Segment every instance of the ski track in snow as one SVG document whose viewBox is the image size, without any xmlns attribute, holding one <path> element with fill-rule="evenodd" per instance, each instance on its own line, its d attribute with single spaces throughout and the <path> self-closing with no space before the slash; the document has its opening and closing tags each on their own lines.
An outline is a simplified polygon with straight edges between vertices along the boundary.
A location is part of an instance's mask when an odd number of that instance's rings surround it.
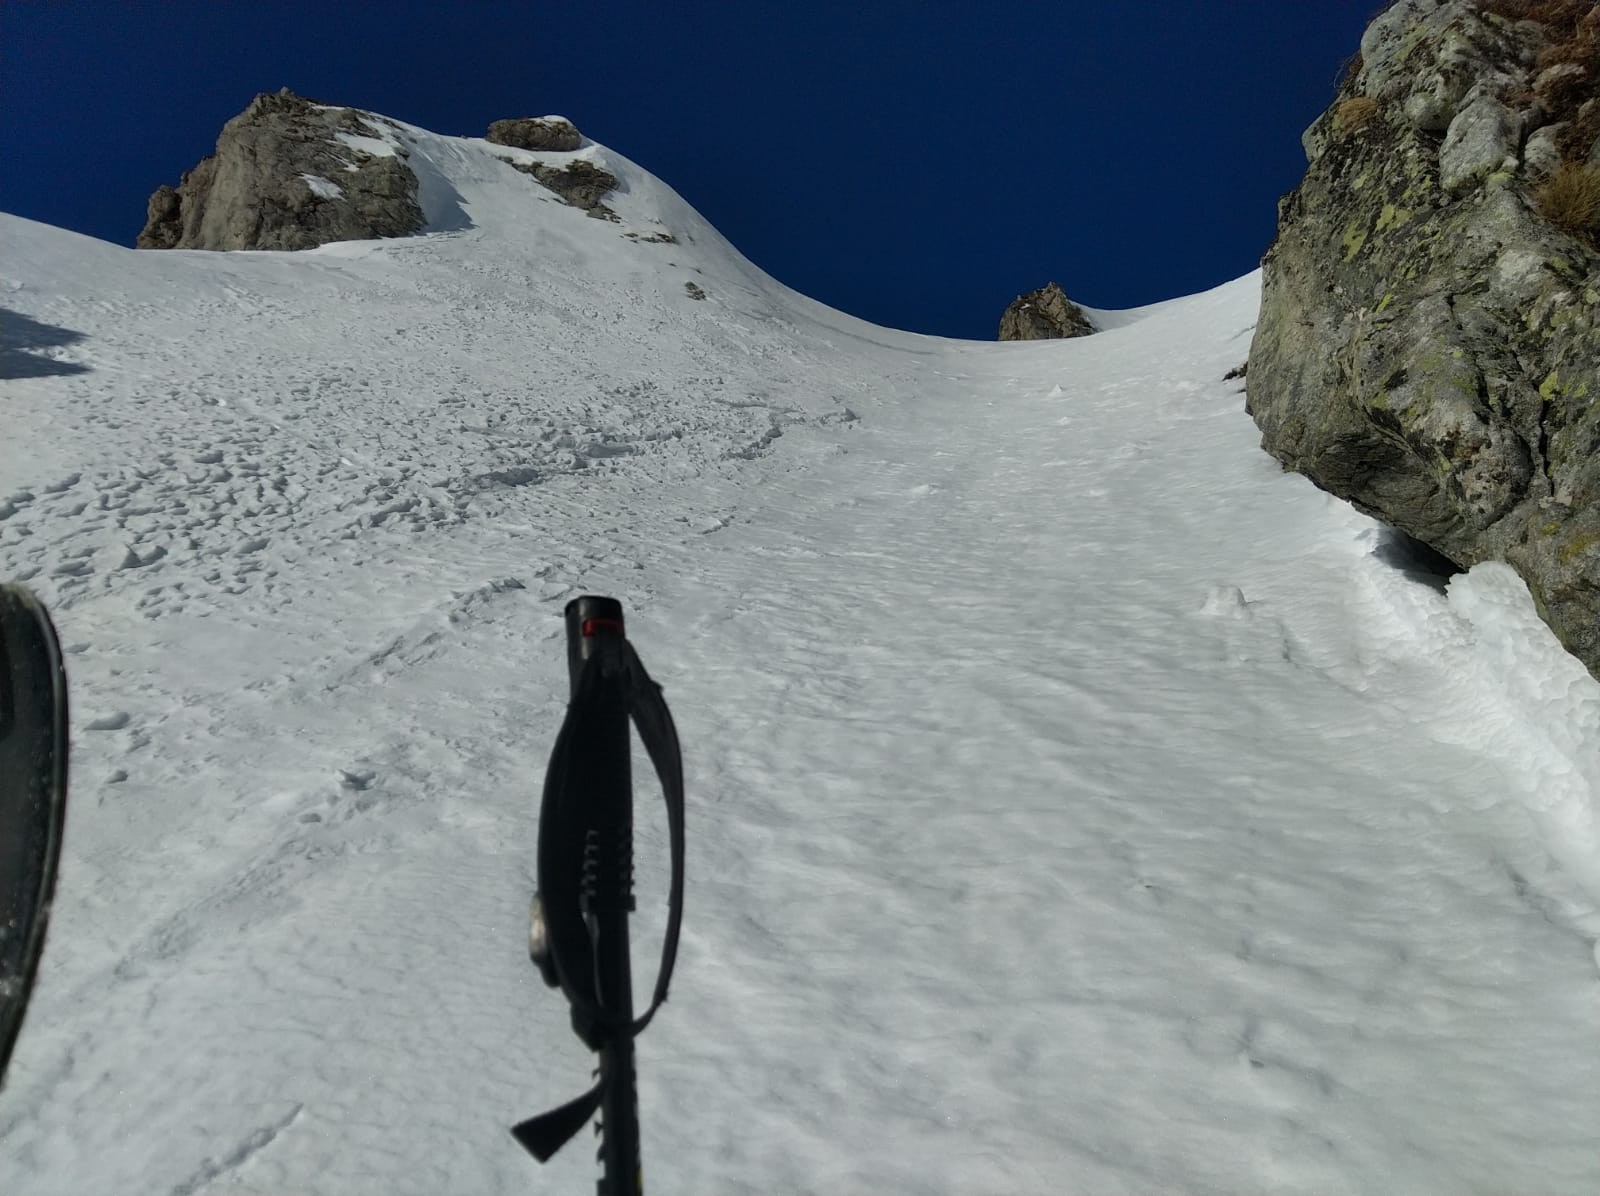
<svg viewBox="0 0 1600 1196">
<path fill-rule="evenodd" d="M 722 1192 L 1591 1192 L 1600 1182 L 1600 990 L 1593 951 L 1600 928 L 1600 687 L 1556 647 L 1509 570 L 1429 577 L 1373 522 L 1277 471 L 1223 373 L 1246 352 L 1257 279 L 1120 317 L 1083 342 L 1002 346 L 940 341 L 874 328 L 804 300 L 758 273 L 661 184 L 599 146 L 589 150 L 625 179 L 616 226 L 551 203 L 483 147 L 394 124 L 390 136 L 429 163 L 459 208 L 430 236 L 297 254 L 138 254 L 0 217 L 0 305 L 63 334 L 4 386 L 8 438 L 0 448 L 0 575 L 28 581 L 58 615 L 74 692 L 73 806 L 42 982 L 0 1103 L 0 1189 L 8 1193 L 570 1191 L 594 1176 L 582 1141 L 541 1169 L 519 1153 L 505 1127 L 578 1092 L 590 1062 L 524 956 L 538 789 L 567 694 L 560 608 L 576 593 L 614 594 L 678 721 L 688 767 L 690 888 L 674 996 L 639 1048 L 645 1169 L 655 1189 Z M 648 762 L 636 748 L 640 909 L 635 971 L 653 968 L 664 923 L 666 831 Z"/>
</svg>

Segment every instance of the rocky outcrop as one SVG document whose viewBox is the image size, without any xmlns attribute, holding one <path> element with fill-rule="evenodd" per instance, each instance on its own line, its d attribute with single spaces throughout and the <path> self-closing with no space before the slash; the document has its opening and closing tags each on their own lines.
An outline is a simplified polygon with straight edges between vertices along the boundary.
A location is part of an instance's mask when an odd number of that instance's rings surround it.
<svg viewBox="0 0 1600 1196">
<path fill-rule="evenodd" d="M 577 159 L 559 166 L 538 162 L 525 163 L 506 158 L 506 162 L 518 171 L 533 176 L 541 185 L 554 192 L 566 203 L 583 210 L 591 217 L 620 222 L 620 217 L 602 202 L 604 196 L 617 187 L 619 180 L 609 172 L 587 160 Z"/>
<path fill-rule="evenodd" d="M 1600 13 L 1591 0 L 1400 0 L 1374 19 L 1336 100 L 1303 137 L 1310 165 L 1301 187 L 1280 201 L 1278 235 L 1263 263 L 1263 304 L 1248 358 L 1247 407 L 1263 433 L 1263 445 L 1287 467 L 1466 567 L 1491 558 L 1508 562 L 1523 576 L 1541 614 L 1564 644 L 1600 678 L 1600 202 Z"/>
<path fill-rule="evenodd" d="M 1097 331 L 1083 310 L 1069 300 L 1059 285 L 1052 280 L 1046 287 L 1019 296 L 1007 306 L 1000 321 L 998 339 L 1002 341 L 1051 339 L 1089 335 Z"/>
<path fill-rule="evenodd" d="M 567 119 L 556 115 L 540 118 L 524 118 L 497 120 L 490 125 L 485 138 L 492 143 L 535 151 L 571 151 L 580 149 L 582 138 L 577 128 Z"/>
<path fill-rule="evenodd" d="M 531 176 L 566 203 L 582 210 L 592 217 L 618 222 L 620 218 L 603 203 L 603 198 L 620 184 L 617 177 L 589 160 L 578 158 L 556 164 L 539 161 L 522 161 L 503 156 L 504 161 L 515 169 Z M 490 125 L 486 138 L 490 143 L 539 152 L 569 152 L 581 148 L 582 138 L 576 127 L 564 117 L 549 116 L 541 118 L 520 118 L 495 121 Z"/>
<path fill-rule="evenodd" d="M 405 236 L 421 231 L 426 221 L 416 198 L 418 184 L 399 147 L 374 124 L 382 119 L 356 110 L 323 106 L 286 90 L 258 95 L 245 111 L 225 124 L 214 152 L 185 174 L 177 188 L 164 185 L 149 200 L 147 224 L 136 241 L 140 249 L 301 250 L 336 241 Z"/>
</svg>

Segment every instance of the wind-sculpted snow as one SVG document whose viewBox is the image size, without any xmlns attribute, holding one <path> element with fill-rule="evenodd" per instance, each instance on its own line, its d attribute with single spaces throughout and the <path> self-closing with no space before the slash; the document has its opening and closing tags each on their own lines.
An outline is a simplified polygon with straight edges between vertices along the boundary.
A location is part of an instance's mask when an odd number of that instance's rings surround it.
<svg viewBox="0 0 1600 1196">
<path fill-rule="evenodd" d="M 582 591 L 616 595 L 683 737 L 689 804 L 686 915 L 672 998 L 640 1043 L 640 1103 L 647 1182 L 664 1192 L 1589 1192 L 1600 1186 L 1596 798 L 1600 692 L 1537 620 L 1521 584 L 1491 566 L 1448 579 L 1406 560 L 1385 532 L 1261 454 L 1234 383 L 1256 308 L 1258 279 L 1098 323 L 1107 331 L 1074 343 L 966 345 L 877 329 L 793 295 L 741 259 L 659 183 L 600 146 L 588 149 L 624 181 L 615 226 L 550 200 L 481 145 L 410 131 L 464 218 L 417 240 L 336 245 L 303 254 L 136 254 L 12 218 L 0 218 L 0 301 L 58 335 L 29 353 L 61 366 L 6 380 L 0 403 L 0 575 L 27 578 L 58 614 L 74 696 L 73 806 L 42 982 L 0 1102 L 0 1192 L 28 1196 L 83 1192 L 573 1192 L 594 1182 L 586 1150 L 536 1167 L 505 1129 L 568 1095 L 591 1061 L 525 957 L 538 788 L 568 694 L 561 605 Z M 666 834 L 651 769 L 638 752 L 639 959 L 654 959 L 665 919 Z"/>
</svg>

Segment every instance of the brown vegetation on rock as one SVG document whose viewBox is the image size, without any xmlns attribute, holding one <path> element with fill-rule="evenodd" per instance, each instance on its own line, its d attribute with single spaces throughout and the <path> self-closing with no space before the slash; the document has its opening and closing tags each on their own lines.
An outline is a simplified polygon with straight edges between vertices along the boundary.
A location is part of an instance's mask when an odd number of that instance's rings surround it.
<svg viewBox="0 0 1600 1196">
<path fill-rule="evenodd" d="M 1564 160 L 1535 193 L 1540 213 L 1554 226 L 1570 233 L 1591 238 L 1600 232 L 1600 168 Z"/>
<path fill-rule="evenodd" d="M 1478 12 L 1516 22 L 1529 21 L 1541 27 L 1542 42 L 1533 55 L 1538 73 L 1530 91 L 1544 113 L 1544 123 L 1563 123 L 1555 144 L 1563 160 L 1581 161 L 1600 136 L 1600 5 L 1593 0 L 1478 0 Z"/>
<path fill-rule="evenodd" d="M 1336 107 L 1334 119 L 1336 129 L 1341 133 L 1347 135 L 1358 132 L 1372 122 L 1378 115 L 1380 106 L 1377 100 L 1366 96 L 1352 96 L 1340 102 Z"/>
<path fill-rule="evenodd" d="M 1479 0 L 1480 11 L 1514 20 L 1530 20 L 1547 25 L 1571 25 L 1584 15 L 1585 11 L 1594 7 L 1593 0 Z"/>
</svg>

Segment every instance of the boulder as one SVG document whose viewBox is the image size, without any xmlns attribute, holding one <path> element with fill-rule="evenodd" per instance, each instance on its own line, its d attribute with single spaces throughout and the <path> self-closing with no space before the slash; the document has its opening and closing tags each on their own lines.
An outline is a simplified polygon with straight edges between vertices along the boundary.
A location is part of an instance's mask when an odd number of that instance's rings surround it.
<svg viewBox="0 0 1600 1196">
<path fill-rule="evenodd" d="M 149 200 L 147 223 L 136 241 L 140 249 L 301 250 L 336 241 L 405 236 L 420 232 L 426 221 L 416 198 L 418 184 L 396 139 L 379 126 L 384 119 L 351 109 L 325 106 L 285 90 L 258 95 L 245 111 L 225 124 L 213 153 L 183 175 L 177 189 L 163 184 Z"/>
<path fill-rule="evenodd" d="M 566 118 L 558 116 L 547 116 L 542 118 L 522 118 L 498 120 L 490 125 L 485 138 L 492 143 L 535 151 L 571 151 L 579 149 L 583 140 L 577 128 Z"/>
<path fill-rule="evenodd" d="M 1043 288 L 1019 296 L 1007 306 L 1000 321 L 998 339 L 1002 341 L 1068 338 L 1093 334 L 1097 330 L 1082 309 L 1068 299 L 1059 285 L 1053 281 Z"/>
<path fill-rule="evenodd" d="M 1261 429 L 1263 446 L 1290 469 L 1431 547 L 1462 568 L 1487 560 L 1507 561 L 1524 578 L 1540 613 L 1563 643 L 1600 678 L 1600 226 L 1551 186 L 1600 154 L 1595 102 L 1600 96 L 1600 8 L 1585 3 L 1528 5 L 1514 0 L 1399 0 L 1373 20 L 1362 40 L 1360 62 L 1303 140 L 1311 164 L 1299 187 L 1280 201 L 1277 237 L 1263 262 L 1262 307 L 1248 357 L 1247 408 Z M 1340 120 L 1359 101 L 1369 119 Z M 1581 71 L 1550 72 L 1553 61 L 1574 63 Z"/>
</svg>

